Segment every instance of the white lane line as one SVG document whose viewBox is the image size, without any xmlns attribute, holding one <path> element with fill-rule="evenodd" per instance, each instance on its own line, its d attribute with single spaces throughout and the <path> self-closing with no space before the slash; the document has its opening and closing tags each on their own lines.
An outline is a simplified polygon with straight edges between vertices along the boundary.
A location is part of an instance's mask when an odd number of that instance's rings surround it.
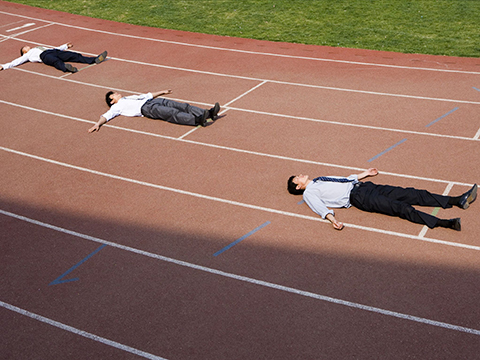
<svg viewBox="0 0 480 360">
<path fill-rule="evenodd" d="M 224 146 L 177 138 L 164 135 L 151 133 L 139 130 L 131 129 L 107 124 L 103 126 L 114 129 L 133 133 L 165 139 L 169 140 L 180 141 L 196 145 L 237 152 L 252 155 L 302 163 L 330 167 L 355 171 L 364 171 L 364 168 L 354 167 L 309 160 L 295 158 L 247 150 Z M 469 186 L 473 184 L 454 181 L 439 179 L 423 177 L 405 174 L 401 174 L 390 172 L 382 171 L 382 174 L 397 177 L 440 183 L 453 183 L 454 185 Z M 25 109 L 63 118 L 86 123 L 93 124 L 97 121 L 87 120 L 48 111 L 42 110 L 0 100 L 1 103 Z"/>
<path fill-rule="evenodd" d="M 480 127 L 473 139 L 476 140 L 478 140 L 480 137 Z"/>
<path fill-rule="evenodd" d="M 251 89 L 245 92 L 229 102 L 228 101 L 225 105 L 221 105 L 221 107 L 226 107 L 230 104 L 236 101 L 246 95 L 250 93 L 265 83 L 266 82 L 262 82 L 262 83 L 255 86 Z M 189 135 L 195 132 L 195 131 L 200 128 L 198 126 L 193 129 L 187 132 L 178 138 L 180 140 L 185 138 Z M 221 112 L 220 115 L 224 113 L 227 110 L 225 110 Z"/>
<path fill-rule="evenodd" d="M 442 195 L 447 196 L 450 192 L 452 188 L 455 185 L 452 183 L 448 183 L 445 190 L 444 191 Z M 425 225 L 424 225 L 420 233 L 419 232 L 419 237 L 422 238 L 426 235 L 426 231 L 427 232 L 429 228 Z M 436 210 L 433 211 L 436 212 Z"/>
<path fill-rule="evenodd" d="M 446 69 L 439 69 L 416 67 L 375 63 L 342 60 L 323 58 L 319 58 L 280 54 L 245 50 L 230 48 L 226 48 L 173 41 L 137 36 L 88 28 L 57 22 L 52 22 L 52 24 L 86 31 L 100 33 L 120 37 L 164 43 L 183 46 L 194 47 L 220 51 L 240 53 L 252 55 L 265 56 L 283 58 L 305 60 L 312 61 L 359 65 L 363 66 L 380 67 L 400 69 L 422 71 L 430 71 L 439 72 L 456 73 L 480 75 L 480 72 Z M 38 21 L 49 21 L 42 19 L 11 13 L 0 11 L 0 13 Z"/>
<path fill-rule="evenodd" d="M 18 33 L 7 36 L 7 39 L 13 40 L 30 43 L 34 43 L 36 42 L 31 42 L 27 40 L 17 39 L 15 38 L 17 37 L 28 33 L 34 31 L 51 26 L 52 25 L 54 24 L 50 23 L 49 23 L 44 25 Z"/>
<path fill-rule="evenodd" d="M 420 317 L 383 309 L 322 295 L 285 286 L 227 272 L 171 258 L 112 242 L 45 223 L 6 211 L 0 209 L 0 214 L 63 233 L 98 243 L 103 244 L 140 255 L 185 267 L 228 278 L 265 287 L 314 299 L 339 305 L 401 319 L 466 333 L 480 335 L 480 330 L 474 329 Z"/>
<path fill-rule="evenodd" d="M 10 32 L 18 30 L 35 25 L 35 23 L 27 23 L 23 25 L 18 27 L 13 28 L 6 30 L 6 32 Z"/>
<path fill-rule="evenodd" d="M 86 338 L 118 349 L 127 352 L 140 356 L 147 359 L 158 360 L 166 360 L 166 359 L 122 344 L 99 336 L 73 327 L 40 315 L 33 313 L 10 304 L 4 302 L 0 300 L 0 306 L 6 309 L 28 317 L 33 319 L 72 333 Z"/>
<path fill-rule="evenodd" d="M 54 160 L 12 149 L 0 146 L 0 150 L 25 157 L 64 167 L 116 180 L 166 191 L 202 199 L 255 210 L 291 217 L 326 223 L 330 223 L 328 220 L 324 220 L 319 217 L 303 215 L 275 209 L 240 202 L 202 194 L 192 192 L 151 183 L 122 176 L 107 173 L 83 167 Z M 347 227 L 387 235 L 415 240 L 419 240 L 432 243 L 471 250 L 480 251 L 480 247 L 471 245 L 451 242 L 430 238 L 420 238 L 419 236 L 380 229 L 347 223 L 343 223 Z"/>
</svg>

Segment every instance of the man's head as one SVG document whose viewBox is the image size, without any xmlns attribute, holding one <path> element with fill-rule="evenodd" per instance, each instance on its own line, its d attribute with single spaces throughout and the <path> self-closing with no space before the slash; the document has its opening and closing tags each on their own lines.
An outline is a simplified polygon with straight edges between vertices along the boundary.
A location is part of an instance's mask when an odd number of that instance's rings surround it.
<svg viewBox="0 0 480 360">
<path fill-rule="evenodd" d="M 287 188 L 290 194 L 297 195 L 302 195 L 309 181 L 308 175 L 292 175 L 288 180 L 287 184 Z"/>
<path fill-rule="evenodd" d="M 22 56 L 27 53 L 27 52 L 31 50 L 31 47 L 29 46 L 23 46 L 20 51 L 21 52 L 21 56 Z"/>
<path fill-rule="evenodd" d="M 122 98 L 122 95 L 118 93 L 113 91 L 110 91 L 106 93 L 105 99 L 108 106 L 110 107 L 114 104 L 118 102 L 118 100 Z"/>
</svg>

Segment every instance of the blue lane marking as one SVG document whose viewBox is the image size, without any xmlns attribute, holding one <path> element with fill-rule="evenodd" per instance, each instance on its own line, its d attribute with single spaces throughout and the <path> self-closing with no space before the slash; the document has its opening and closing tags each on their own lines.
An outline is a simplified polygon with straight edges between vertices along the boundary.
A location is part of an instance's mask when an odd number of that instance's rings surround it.
<svg viewBox="0 0 480 360">
<path fill-rule="evenodd" d="M 427 125 L 425 126 L 428 127 L 429 127 L 445 117 L 449 115 L 460 108 L 456 107 L 455 108 L 438 118 Z"/>
<path fill-rule="evenodd" d="M 301 205 L 302 204 L 306 201 L 302 200 L 296 204 Z"/>
<path fill-rule="evenodd" d="M 478 91 L 480 91 L 480 89 L 479 89 L 475 87 L 472 88 Z"/>
<path fill-rule="evenodd" d="M 229 249 L 238 243 L 242 241 L 253 234 L 261 229 L 266 226 L 270 224 L 270 221 L 268 221 L 258 227 L 247 234 L 238 239 L 232 243 L 228 245 L 214 254 L 213 255 L 213 256 L 217 256 Z"/>
<path fill-rule="evenodd" d="M 62 278 L 66 276 L 90 258 L 101 250 L 106 246 L 108 246 L 105 244 L 103 245 L 102 245 L 89 255 L 78 263 L 68 270 L 63 274 L 49 284 L 49 286 L 52 285 L 60 284 L 79 280 L 79 278 L 75 278 L 62 280 Z"/>
<path fill-rule="evenodd" d="M 393 149 L 404 142 L 408 140 L 406 139 L 407 138 L 403 139 L 394 145 L 385 150 L 372 158 L 367 161 L 370 162 L 376 159 L 389 151 Z"/>
</svg>

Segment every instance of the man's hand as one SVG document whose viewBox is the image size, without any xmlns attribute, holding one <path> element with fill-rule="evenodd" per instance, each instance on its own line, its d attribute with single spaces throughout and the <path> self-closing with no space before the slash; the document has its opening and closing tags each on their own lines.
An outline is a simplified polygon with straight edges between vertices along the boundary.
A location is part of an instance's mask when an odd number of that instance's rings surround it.
<svg viewBox="0 0 480 360">
<path fill-rule="evenodd" d="M 73 44 L 69 42 L 68 44 L 67 42 L 67 48 L 72 48 L 73 46 Z"/>
<path fill-rule="evenodd" d="M 102 116 L 101 116 L 98 122 L 94 125 L 88 130 L 89 133 L 98 132 L 101 126 L 107 122 L 107 119 Z"/>
<path fill-rule="evenodd" d="M 3 70 L 3 66 L 0 66 L 0 71 Z"/>
<path fill-rule="evenodd" d="M 335 217 L 330 213 L 326 215 L 326 219 L 330 221 L 334 229 L 338 230 L 342 230 L 344 228 L 344 224 L 341 222 L 337 221 Z"/>
<path fill-rule="evenodd" d="M 100 128 L 101 127 L 97 124 L 95 124 L 95 125 L 91 127 L 88 131 L 89 133 L 98 132 Z"/>
<path fill-rule="evenodd" d="M 378 174 L 378 170 L 375 168 L 368 168 L 370 169 L 366 170 L 366 172 L 368 175 L 369 176 L 376 176 Z"/>
</svg>

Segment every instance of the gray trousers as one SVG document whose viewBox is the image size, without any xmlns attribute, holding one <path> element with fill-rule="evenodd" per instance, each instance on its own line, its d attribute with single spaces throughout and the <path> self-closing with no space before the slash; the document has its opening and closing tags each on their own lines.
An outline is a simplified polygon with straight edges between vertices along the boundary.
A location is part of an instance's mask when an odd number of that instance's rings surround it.
<svg viewBox="0 0 480 360">
<path fill-rule="evenodd" d="M 173 123 L 185 125 L 197 125 L 196 118 L 201 116 L 203 114 L 204 110 L 198 107 L 189 105 L 190 104 L 177 102 L 169 99 L 158 97 L 148 101 L 142 106 L 141 111 L 142 115 L 149 118 L 162 120 Z"/>
</svg>

